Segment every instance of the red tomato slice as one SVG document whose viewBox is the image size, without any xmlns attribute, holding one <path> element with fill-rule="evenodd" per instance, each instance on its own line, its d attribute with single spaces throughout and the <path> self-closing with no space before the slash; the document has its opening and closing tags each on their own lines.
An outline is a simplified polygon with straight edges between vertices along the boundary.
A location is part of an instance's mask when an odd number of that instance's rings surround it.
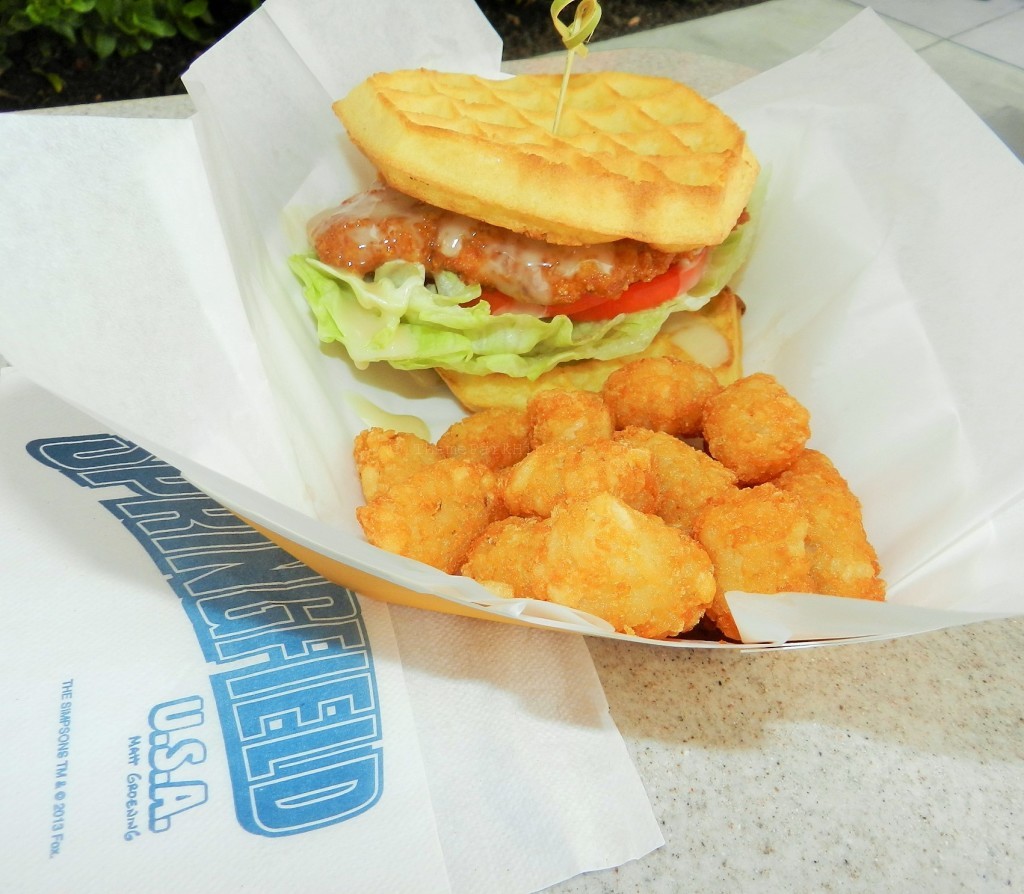
<svg viewBox="0 0 1024 894">
<path fill-rule="evenodd" d="M 549 318 L 560 314 L 572 317 L 577 313 L 607 302 L 610 299 L 597 295 L 586 295 L 574 302 L 563 305 L 548 305 L 530 304 L 518 301 L 499 291 L 491 289 L 484 289 L 477 301 L 483 300 L 488 302 L 492 314 L 515 313 L 521 313 L 543 318 Z"/>
<path fill-rule="evenodd" d="M 568 314 L 574 322 L 590 322 L 610 319 L 622 313 L 632 313 L 653 308 L 686 292 L 698 283 L 707 265 L 708 253 L 707 248 L 688 263 L 684 262 L 647 282 L 637 282 L 626 289 L 618 298 L 607 300 Z"/>
<path fill-rule="evenodd" d="M 614 299 L 608 299 L 601 296 L 587 295 L 570 304 L 553 306 L 522 303 L 496 290 L 484 289 L 478 300 L 488 301 L 492 314 L 511 313 L 523 313 L 542 318 L 564 315 L 577 322 L 589 322 L 610 319 L 622 313 L 631 313 L 653 308 L 689 290 L 699 281 L 707 264 L 708 252 L 706 248 L 693 258 L 678 265 L 648 281 L 635 283 Z"/>
<path fill-rule="evenodd" d="M 486 301 L 489 305 L 491 314 L 520 313 L 542 318 L 553 316 L 551 306 L 532 304 L 518 301 L 499 291 L 492 289 L 483 289 L 479 298 L 467 303 L 469 307 L 480 301 Z"/>
<path fill-rule="evenodd" d="M 675 297 L 685 290 L 681 286 L 682 275 L 679 268 L 675 267 L 647 282 L 638 282 L 631 285 L 618 298 L 606 300 L 591 307 L 569 315 L 574 322 L 590 322 L 610 319 L 622 313 L 630 313 L 653 308 Z"/>
</svg>

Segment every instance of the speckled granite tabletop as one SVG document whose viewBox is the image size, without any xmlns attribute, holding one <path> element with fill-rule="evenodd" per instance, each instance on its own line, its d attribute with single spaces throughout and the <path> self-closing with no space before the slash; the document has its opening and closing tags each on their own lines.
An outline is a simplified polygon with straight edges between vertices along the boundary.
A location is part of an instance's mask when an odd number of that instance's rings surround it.
<svg viewBox="0 0 1024 894">
<path fill-rule="evenodd" d="M 614 717 L 645 784 L 666 840 L 665 846 L 636 862 L 571 880 L 550 890 L 563 894 L 770 891 L 931 892 L 1018 890 L 1024 877 L 1024 620 L 997 622 L 880 643 L 752 654 L 667 651 L 595 639 L 589 644 Z"/>
</svg>

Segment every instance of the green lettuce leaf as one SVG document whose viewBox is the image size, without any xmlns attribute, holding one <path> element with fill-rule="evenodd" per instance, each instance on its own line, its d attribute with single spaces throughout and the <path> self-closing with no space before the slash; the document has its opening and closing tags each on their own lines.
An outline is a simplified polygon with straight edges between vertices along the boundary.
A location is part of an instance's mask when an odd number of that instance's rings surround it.
<svg viewBox="0 0 1024 894">
<path fill-rule="evenodd" d="M 492 315 L 486 300 L 463 306 L 479 297 L 480 286 L 464 284 L 455 274 L 443 273 L 428 283 L 423 265 L 397 261 L 380 266 L 370 281 L 322 263 L 310 256 L 294 255 L 289 266 L 302 283 L 304 295 L 314 315 L 320 341 L 341 343 L 359 369 L 380 360 L 402 370 L 440 368 L 470 374 L 502 373 L 532 380 L 564 361 L 591 359 L 609 359 L 640 352 L 648 346 L 672 312 L 698 310 L 724 287 L 747 258 L 754 231 L 752 221 L 736 228 L 726 241 L 715 248 L 701 281 L 690 291 L 655 308 L 602 321 L 575 323 L 563 315 L 547 319 L 512 313 Z"/>
</svg>

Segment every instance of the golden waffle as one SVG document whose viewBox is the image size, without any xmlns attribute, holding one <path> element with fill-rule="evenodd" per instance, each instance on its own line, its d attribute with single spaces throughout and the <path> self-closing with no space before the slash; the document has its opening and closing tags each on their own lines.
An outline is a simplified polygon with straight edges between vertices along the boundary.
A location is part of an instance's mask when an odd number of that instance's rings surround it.
<svg viewBox="0 0 1024 894">
<path fill-rule="evenodd" d="M 351 138 L 391 186 L 426 202 L 559 244 L 589 244 L 631 238 L 673 251 L 723 242 L 746 204 L 759 167 L 739 127 L 718 108 L 687 87 L 673 80 L 615 72 L 575 74 L 571 76 L 557 136 L 551 133 L 561 82 L 559 75 L 524 75 L 503 80 L 419 70 L 375 74 L 333 105 Z"/>
<path fill-rule="evenodd" d="M 722 385 L 729 384 L 742 376 L 741 300 L 727 287 L 699 311 L 674 313 L 646 350 L 621 358 L 609 360 L 587 360 L 563 363 L 534 380 L 500 374 L 473 375 L 438 369 L 438 373 L 455 396 L 467 410 L 476 411 L 497 407 L 525 408 L 532 394 L 544 390 L 583 390 L 599 392 L 612 372 L 628 363 L 641 358 L 666 356 L 695 360 L 711 368 Z"/>
</svg>

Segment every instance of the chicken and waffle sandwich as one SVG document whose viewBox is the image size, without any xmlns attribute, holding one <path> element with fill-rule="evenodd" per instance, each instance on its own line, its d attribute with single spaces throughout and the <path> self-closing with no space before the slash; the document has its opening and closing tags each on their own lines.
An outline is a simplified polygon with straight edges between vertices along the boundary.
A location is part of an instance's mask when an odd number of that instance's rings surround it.
<svg viewBox="0 0 1024 894">
<path fill-rule="evenodd" d="M 570 78 L 556 133 L 552 132 L 562 79 L 556 75 L 524 75 L 502 80 L 422 70 L 375 74 L 333 106 L 354 144 L 379 170 L 380 183 L 311 220 L 308 230 L 315 254 L 291 262 L 302 282 L 322 340 L 341 342 L 359 367 L 380 360 L 401 369 L 435 368 L 467 409 L 524 405 L 535 390 L 567 387 L 598 391 L 613 370 L 640 355 L 697 358 L 727 383 L 740 375 L 739 298 L 726 287 L 747 256 L 753 236 L 754 194 L 759 167 L 741 129 L 714 105 L 674 80 L 614 72 L 579 74 Z"/>
</svg>

